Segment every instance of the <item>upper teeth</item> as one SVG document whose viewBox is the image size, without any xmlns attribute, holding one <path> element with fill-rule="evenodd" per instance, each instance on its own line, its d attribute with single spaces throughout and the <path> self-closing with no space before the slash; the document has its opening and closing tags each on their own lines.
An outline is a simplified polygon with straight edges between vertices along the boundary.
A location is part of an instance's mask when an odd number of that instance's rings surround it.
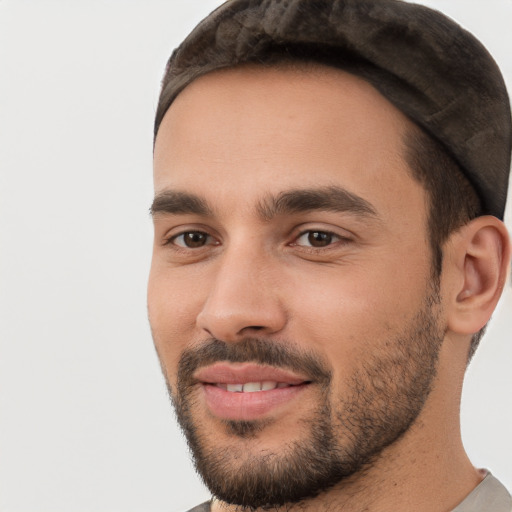
<svg viewBox="0 0 512 512">
<path fill-rule="evenodd" d="M 278 388 L 282 388 L 290 386 L 290 384 L 273 382 L 274 381 L 264 381 L 262 382 L 250 382 L 243 384 L 217 384 L 217 386 L 228 391 L 233 392 L 252 392 L 272 390 Z"/>
</svg>

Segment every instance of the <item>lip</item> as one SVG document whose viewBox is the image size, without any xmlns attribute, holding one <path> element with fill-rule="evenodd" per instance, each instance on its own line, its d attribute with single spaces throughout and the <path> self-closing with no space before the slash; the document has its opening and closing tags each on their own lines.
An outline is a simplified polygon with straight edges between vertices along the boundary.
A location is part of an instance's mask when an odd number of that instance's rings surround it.
<svg viewBox="0 0 512 512">
<path fill-rule="evenodd" d="M 217 384 L 229 384 L 254 382 L 259 381 L 269 381 L 282 382 L 291 385 L 298 385 L 311 380 L 306 377 L 284 369 L 269 366 L 265 366 L 252 363 L 216 363 L 212 365 L 201 369 L 194 374 L 194 378 L 202 383 Z"/>
<path fill-rule="evenodd" d="M 215 416 L 221 419 L 228 420 L 248 421 L 262 419 L 281 408 L 287 406 L 308 388 L 311 381 L 304 377 L 283 369 L 249 363 L 238 363 L 234 364 L 222 363 L 217 363 L 211 366 L 200 369 L 194 374 L 194 378 L 200 383 L 207 408 Z M 269 390 L 254 392 L 233 392 L 217 386 L 216 384 L 245 384 L 251 382 L 262 382 L 269 381 L 285 384 L 289 386 Z"/>
</svg>

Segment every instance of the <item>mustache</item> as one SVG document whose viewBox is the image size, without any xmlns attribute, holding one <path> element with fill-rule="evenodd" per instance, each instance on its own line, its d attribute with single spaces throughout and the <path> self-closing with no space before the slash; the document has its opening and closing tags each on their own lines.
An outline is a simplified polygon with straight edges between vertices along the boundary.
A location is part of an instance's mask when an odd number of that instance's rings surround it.
<svg viewBox="0 0 512 512">
<path fill-rule="evenodd" d="M 213 338 L 207 340 L 197 347 L 187 349 L 182 353 L 178 366 L 178 380 L 182 385 L 194 383 L 193 374 L 200 368 L 219 362 L 241 363 L 248 362 L 291 370 L 306 376 L 311 380 L 321 384 L 329 384 L 332 374 L 324 360 L 318 355 L 310 351 L 301 350 L 289 343 L 272 341 L 262 338 L 246 338 L 237 342 L 227 342 Z"/>
</svg>

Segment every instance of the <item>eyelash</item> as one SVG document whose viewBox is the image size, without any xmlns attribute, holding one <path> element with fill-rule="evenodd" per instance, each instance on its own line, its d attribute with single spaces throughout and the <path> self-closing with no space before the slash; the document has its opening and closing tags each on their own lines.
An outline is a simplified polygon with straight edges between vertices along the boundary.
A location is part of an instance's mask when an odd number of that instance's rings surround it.
<svg viewBox="0 0 512 512">
<path fill-rule="evenodd" d="M 341 236 L 331 231 L 318 229 L 308 229 L 299 233 L 289 245 L 311 251 L 320 251 L 328 249 L 333 245 L 337 243 L 349 243 L 349 238 Z M 186 251 L 193 250 L 198 250 L 211 245 L 219 245 L 219 241 L 212 244 L 207 242 L 215 239 L 213 236 L 204 231 L 198 230 L 191 230 L 179 233 L 168 238 L 164 241 L 164 245 L 173 245 L 178 250 Z M 205 243 L 196 247 L 187 246 L 184 241 L 180 244 L 176 242 L 179 238 L 187 236 L 188 235 L 203 236 L 207 237 Z M 327 238 L 327 244 L 324 246 L 316 247 L 312 245 L 305 245 L 298 243 L 300 239 L 306 236 L 310 237 L 316 235 L 321 235 L 321 237 Z M 311 243 L 311 239 L 307 240 Z"/>
<path fill-rule="evenodd" d="M 188 230 L 190 231 L 185 231 L 177 234 L 170 237 L 165 240 L 164 245 L 173 245 L 181 250 L 189 250 L 200 249 L 210 244 L 206 243 L 198 247 L 191 247 L 186 245 L 185 243 L 181 244 L 175 243 L 180 237 L 184 237 L 187 235 L 196 235 L 205 236 L 208 242 L 208 238 L 210 240 L 215 238 L 213 236 L 204 231 L 198 230 Z M 218 245 L 218 242 L 214 244 L 214 245 Z"/>
<path fill-rule="evenodd" d="M 301 247 L 301 248 L 315 251 L 328 249 L 335 244 L 341 242 L 347 242 L 348 240 L 345 236 L 345 238 L 331 231 L 318 229 L 309 229 L 301 232 L 290 245 L 295 246 Z M 311 241 L 310 237 L 314 235 L 321 235 L 320 239 L 321 238 L 327 238 L 328 243 L 323 246 L 315 247 L 314 245 L 302 245 L 297 242 L 301 239 L 307 235 L 308 237 L 308 242 L 311 244 Z"/>
</svg>

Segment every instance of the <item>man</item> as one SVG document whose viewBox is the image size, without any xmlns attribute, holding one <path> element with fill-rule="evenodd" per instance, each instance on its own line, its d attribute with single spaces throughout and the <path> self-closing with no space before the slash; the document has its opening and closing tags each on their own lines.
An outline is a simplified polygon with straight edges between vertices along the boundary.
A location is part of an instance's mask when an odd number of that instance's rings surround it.
<svg viewBox="0 0 512 512">
<path fill-rule="evenodd" d="M 512 501 L 506 490 L 489 472 L 472 467 L 460 439 L 459 404 L 464 372 L 503 289 L 510 260 L 510 240 L 502 222 L 510 164 L 510 106 L 501 75 L 490 55 L 470 34 L 436 11 L 396 0 L 282 1 L 233 0 L 226 3 L 198 26 L 172 56 L 164 79 L 155 123 L 154 202 L 155 243 L 147 298 L 154 340 L 180 424 L 186 434 L 198 471 L 215 498 L 193 510 L 382 511 L 511 511 Z"/>
</svg>

